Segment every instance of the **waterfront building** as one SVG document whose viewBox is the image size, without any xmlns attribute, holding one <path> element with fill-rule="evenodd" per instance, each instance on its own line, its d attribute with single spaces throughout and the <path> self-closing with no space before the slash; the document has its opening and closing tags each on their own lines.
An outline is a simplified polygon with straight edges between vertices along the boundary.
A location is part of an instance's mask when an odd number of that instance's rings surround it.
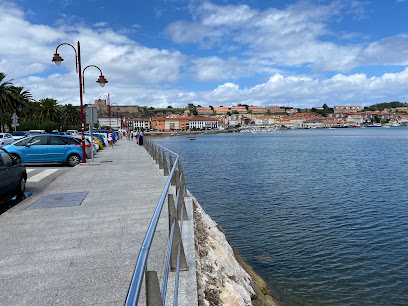
<svg viewBox="0 0 408 306">
<path fill-rule="evenodd" d="M 255 125 L 273 125 L 275 123 L 275 119 L 274 116 L 270 115 L 265 115 L 263 116 L 258 116 L 254 118 Z"/>
<path fill-rule="evenodd" d="M 190 130 L 195 129 L 218 129 L 218 122 L 216 119 L 208 117 L 199 116 L 195 116 L 193 117 L 189 117 L 189 126 Z"/>
<path fill-rule="evenodd" d="M 196 107 L 196 110 L 199 115 L 211 115 L 213 112 L 214 111 L 210 108 L 212 107 Z"/>
<path fill-rule="evenodd" d="M 346 120 L 347 121 L 353 122 L 357 125 L 360 125 L 364 123 L 364 118 L 360 115 L 349 115 Z"/>
<path fill-rule="evenodd" d="M 177 131 L 188 130 L 189 126 L 189 118 L 187 117 L 177 117 L 171 118 L 159 117 L 155 117 L 157 118 L 152 118 L 151 123 L 151 128 L 155 130 L 162 131 Z"/>
<path fill-rule="evenodd" d="M 127 129 L 132 130 L 139 129 L 139 130 L 143 128 L 146 129 L 150 129 L 151 127 L 151 122 L 149 118 L 136 118 L 124 117 L 123 119 L 123 123 Z"/>
</svg>

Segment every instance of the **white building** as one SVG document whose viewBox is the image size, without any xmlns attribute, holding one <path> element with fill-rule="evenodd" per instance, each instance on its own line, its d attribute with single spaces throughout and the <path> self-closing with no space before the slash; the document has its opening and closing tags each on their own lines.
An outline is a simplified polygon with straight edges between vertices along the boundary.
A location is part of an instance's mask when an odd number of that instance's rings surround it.
<svg viewBox="0 0 408 306">
<path fill-rule="evenodd" d="M 110 126 L 111 129 L 117 130 L 121 128 L 121 118 L 111 117 L 109 121 L 109 117 L 99 117 L 98 119 L 98 123 L 100 127 L 106 126 Z"/>
<path fill-rule="evenodd" d="M 196 116 L 194 117 L 190 117 L 189 126 L 190 130 L 195 128 L 196 129 L 218 129 L 218 120 L 208 117 Z"/>
</svg>

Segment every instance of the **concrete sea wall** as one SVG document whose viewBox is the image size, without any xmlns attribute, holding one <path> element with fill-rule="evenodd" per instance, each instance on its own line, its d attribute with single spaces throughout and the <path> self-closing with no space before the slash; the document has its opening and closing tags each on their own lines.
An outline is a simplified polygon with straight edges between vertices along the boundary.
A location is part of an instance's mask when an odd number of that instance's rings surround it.
<svg viewBox="0 0 408 306">
<path fill-rule="evenodd" d="M 266 305 L 271 306 L 279 305 L 278 301 L 274 300 L 269 294 L 267 285 L 239 255 L 238 252 L 231 247 L 224 233 L 217 223 L 210 218 L 205 212 L 193 196 L 196 259 L 198 294 L 198 306 L 217 305 L 253 305 L 257 306 Z"/>
</svg>

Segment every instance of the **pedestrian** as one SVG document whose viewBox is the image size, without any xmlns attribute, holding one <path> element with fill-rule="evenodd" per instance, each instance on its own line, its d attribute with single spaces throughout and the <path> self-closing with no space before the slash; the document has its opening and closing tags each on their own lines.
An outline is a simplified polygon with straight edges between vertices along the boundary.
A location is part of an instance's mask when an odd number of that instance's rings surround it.
<svg viewBox="0 0 408 306">
<path fill-rule="evenodd" d="M 139 144 L 139 138 L 140 134 L 138 129 L 136 132 L 136 136 L 137 144 Z"/>
<path fill-rule="evenodd" d="M 130 134 L 131 134 L 129 130 L 127 132 L 127 139 L 130 143 Z"/>
<path fill-rule="evenodd" d="M 139 146 L 142 146 L 143 144 L 143 138 L 144 134 L 143 129 L 142 129 L 139 134 L 139 137 L 138 142 Z"/>
<path fill-rule="evenodd" d="M 108 139 L 109 147 L 111 147 L 113 149 L 114 148 L 113 143 L 113 134 L 111 130 L 110 129 L 108 135 Z"/>
</svg>

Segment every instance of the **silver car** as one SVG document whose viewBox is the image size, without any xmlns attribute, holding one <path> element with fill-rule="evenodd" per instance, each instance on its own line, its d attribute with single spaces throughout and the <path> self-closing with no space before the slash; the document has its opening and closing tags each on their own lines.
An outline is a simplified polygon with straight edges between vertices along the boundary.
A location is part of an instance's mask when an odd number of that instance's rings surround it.
<svg viewBox="0 0 408 306">
<path fill-rule="evenodd" d="M 10 144 L 14 142 L 14 139 L 12 135 L 8 133 L 0 133 L 0 146 L 6 145 Z"/>
</svg>

